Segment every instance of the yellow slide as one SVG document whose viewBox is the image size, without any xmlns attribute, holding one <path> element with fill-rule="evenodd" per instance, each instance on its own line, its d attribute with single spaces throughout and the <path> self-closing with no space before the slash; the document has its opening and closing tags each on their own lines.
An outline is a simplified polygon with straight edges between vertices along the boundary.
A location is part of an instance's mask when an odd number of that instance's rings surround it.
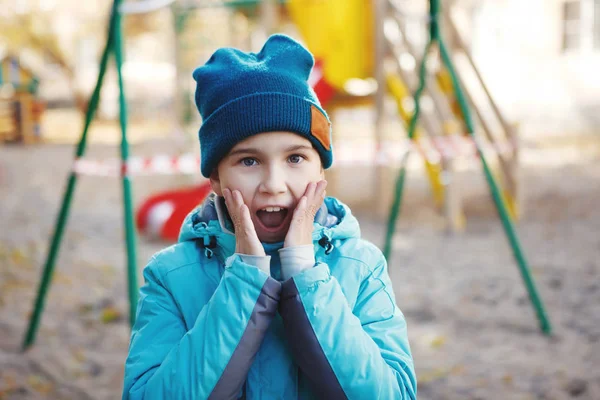
<svg viewBox="0 0 600 400">
<path fill-rule="evenodd" d="M 286 4 L 292 20 L 299 30 L 305 43 L 317 59 L 322 60 L 324 68 L 324 77 L 327 82 L 338 90 L 343 89 L 345 83 L 352 78 L 367 78 L 373 76 L 374 63 L 373 36 L 373 12 L 372 1 L 368 0 L 289 0 Z"/>
</svg>

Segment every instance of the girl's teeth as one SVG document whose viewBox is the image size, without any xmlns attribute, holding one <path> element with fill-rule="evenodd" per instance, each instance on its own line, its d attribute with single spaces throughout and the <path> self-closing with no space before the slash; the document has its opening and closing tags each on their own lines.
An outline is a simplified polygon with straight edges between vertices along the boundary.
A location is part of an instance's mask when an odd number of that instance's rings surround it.
<svg viewBox="0 0 600 400">
<path fill-rule="evenodd" d="M 277 212 L 281 211 L 281 208 L 279 207 L 266 207 L 264 210 L 264 211 L 269 212 Z"/>
</svg>

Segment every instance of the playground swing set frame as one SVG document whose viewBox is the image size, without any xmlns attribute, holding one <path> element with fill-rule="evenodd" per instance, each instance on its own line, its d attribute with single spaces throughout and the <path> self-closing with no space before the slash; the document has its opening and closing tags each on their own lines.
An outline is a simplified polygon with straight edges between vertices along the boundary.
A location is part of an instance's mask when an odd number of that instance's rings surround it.
<svg viewBox="0 0 600 400">
<path fill-rule="evenodd" d="M 100 67 L 97 82 L 86 111 L 84 127 L 75 152 L 75 161 L 83 157 L 86 149 L 88 131 L 97 110 L 102 86 L 110 56 L 114 56 L 116 66 L 119 91 L 119 123 L 122 135 L 120 148 L 121 162 L 120 176 L 122 181 L 125 235 L 127 251 L 127 272 L 129 303 L 129 321 L 133 326 L 138 298 L 138 288 L 136 272 L 136 239 L 132 200 L 131 180 L 128 173 L 129 145 L 127 138 L 127 107 L 122 75 L 123 55 L 122 16 L 124 12 L 135 13 L 150 12 L 170 4 L 174 0 L 150 0 L 128 10 L 129 5 L 122 4 L 122 0 L 114 0 L 111 10 L 106 44 L 100 60 Z M 451 58 L 440 31 L 440 0 L 429 0 L 429 39 L 419 69 L 419 85 L 414 95 L 415 110 L 411 117 L 408 129 L 408 136 L 410 140 L 414 139 L 420 112 L 420 99 L 426 84 L 426 63 L 427 55 L 433 46 L 437 46 L 444 64 L 450 73 L 454 91 L 462 112 L 469 135 L 473 138 L 489 188 L 526 287 L 538 318 L 542 332 L 547 335 L 551 335 L 551 327 L 541 300 L 538 294 L 508 210 L 479 143 L 476 139 L 474 125 L 470 115 L 469 108 L 458 79 Z M 35 301 L 34 307 L 22 345 L 23 351 L 31 346 L 35 341 L 57 257 L 67 220 L 77 179 L 77 172 L 73 169 L 68 178 L 67 183 Z M 386 258 L 391 256 L 393 236 L 401 205 L 409 150 L 404 154 L 395 186 L 395 196 L 390 210 L 384 252 Z M 381 55 L 383 27 L 375 24 L 377 54 Z M 384 87 L 381 83 L 385 81 L 382 69 L 378 65 L 376 72 L 379 84 L 379 98 Z M 382 5 L 386 0 L 376 0 L 376 18 L 383 20 Z M 230 3 L 257 4 L 261 0 L 243 0 Z"/>
</svg>

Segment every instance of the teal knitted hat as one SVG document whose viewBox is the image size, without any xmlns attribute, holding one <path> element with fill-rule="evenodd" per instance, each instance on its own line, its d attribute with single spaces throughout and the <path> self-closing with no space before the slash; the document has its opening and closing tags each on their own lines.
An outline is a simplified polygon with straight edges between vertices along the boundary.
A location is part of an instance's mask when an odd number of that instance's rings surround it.
<svg viewBox="0 0 600 400">
<path fill-rule="evenodd" d="M 232 48 L 222 48 L 216 51 L 206 63 L 192 73 L 197 84 L 195 102 L 203 120 L 199 133 L 201 152 L 201 173 L 208 178 L 212 171 L 237 143 L 249 137 L 263 132 L 284 131 L 294 132 L 308 139 L 320 155 L 324 168 L 330 167 L 333 161 L 330 122 L 315 93 L 307 81 L 314 63 L 311 53 L 300 44 L 288 36 L 278 34 L 270 37 L 259 53 L 248 53 Z"/>
</svg>

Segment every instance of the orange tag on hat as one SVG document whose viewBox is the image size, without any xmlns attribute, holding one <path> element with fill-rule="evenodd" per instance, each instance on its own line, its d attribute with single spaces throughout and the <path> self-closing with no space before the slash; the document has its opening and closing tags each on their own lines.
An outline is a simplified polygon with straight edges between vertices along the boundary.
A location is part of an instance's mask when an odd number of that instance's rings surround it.
<svg viewBox="0 0 600 400">
<path fill-rule="evenodd" d="M 330 123 L 320 110 L 316 106 L 311 106 L 311 132 L 314 137 L 324 146 L 327 151 L 331 150 L 330 135 Z"/>
</svg>

